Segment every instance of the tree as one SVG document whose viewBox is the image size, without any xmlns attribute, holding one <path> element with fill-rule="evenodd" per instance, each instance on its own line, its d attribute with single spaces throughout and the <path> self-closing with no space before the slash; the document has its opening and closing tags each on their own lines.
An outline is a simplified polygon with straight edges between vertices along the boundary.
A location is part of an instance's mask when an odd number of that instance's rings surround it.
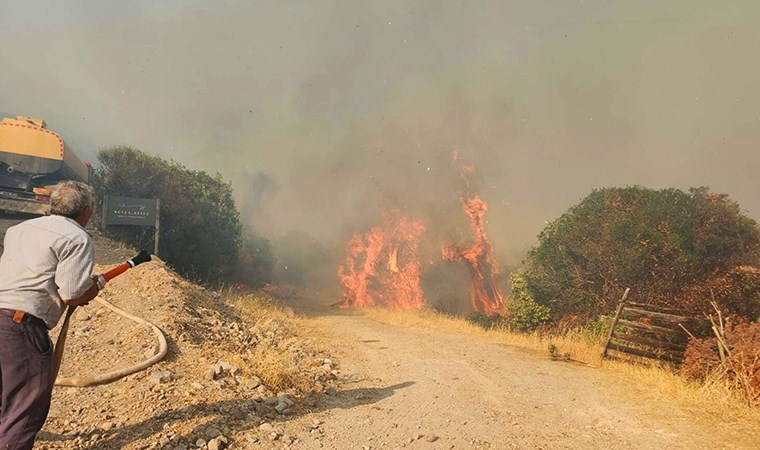
<svg viewBox="0 0 760 450">
<path fill-rule="evenodd" d="M 211 176 L 205 172 L 189 170 L 177 162 L 170 162 L 128 147 L 116 147 L 102 150 L 97 154 L 100 165 L 96 170 L 94 186 L 99 200 L 105 195 L 134 197 L 157 198 L 161 199 L 161 257 L 182 274 L 208 281 L 216 281 L 233 273 L 248 273 L 236 267 L 242 243 L 242 229 L 232 195 L 231 185 L 225 182 L 219 174 Z M 113 226 L 108 229 L 113 235 L 134 246 L 145 246 L 144 231 L 131 227 Z M 262 243 L 260 237 L 252 235 L 248 242 L 255 242 L 246 248 L 244 263 L 258 264 L 257 251 L 266 258 L 271 258 L 268 242 Z M 259 267 L 270 272 L 272 267 L 265 264 Z M 261 278 L 268 279 L 269 273 Z"/>
<path fill-rule="evenodd" d="M 654 190 L 641 187 L 597 189 L 540 232 L 538 245 L 529 252 L 526 262 L 525 277 L 528 289 L 537 302 L 550 307 L 554 320 L 569 314 L 593 316 L 613 309 L 625 288 L 630 287 L 636 300 L 655 305 L 707 311 L 709 298 L 690 298 L 689 293 L 697 286 L 717 277 L 722 279 L 738 266 L 756 266 L 760 260 L 760 232 L 755 222 L 740 211 L 738 204 L 722 194 L 710 193 L 707 188 L 696 188 L 686 192 L 675 189 Z M 760 300 L 756 294 L 754 298 L 746 299 L 747 304 L 756 305 L 744 310 L 760 315 Z M 760 290 L 744 289 L 756 293 Z"/>
</svg>

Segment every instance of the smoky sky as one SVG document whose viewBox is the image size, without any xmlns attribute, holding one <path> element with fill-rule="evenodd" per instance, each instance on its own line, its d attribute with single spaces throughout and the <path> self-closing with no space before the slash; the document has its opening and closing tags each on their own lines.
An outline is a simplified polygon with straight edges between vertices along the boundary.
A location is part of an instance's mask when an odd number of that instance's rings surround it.
<svg viewBox="0 0 760 450">
<path fill-rule="evenodd" d="M 92 159 L 99 148 L 126 144 L 200 170 L 219 171 L 232 182 L 245 221 L 272 240 L 297 230 L 334 243 L 378 217 L 382 208 L 396 208 L 454 228 L 461 227 L 455 168 L 450 163 L 455 150 L 477 166 L 480 193 L 490 205 L 488 231 L 500 256 L 518 262 L 543 226 L 597 187 L 639 185 L 656 188 L 707 185 L 736 199 L 751 217 L 760 218 L 760 87 L 760 7 L 756 1 L 535 1 L 163 1 L 0 2 L 0 114 L 42 117 L 85 158 Z M 436 226 L 436 232 L 447 234 L 446 226 Z"/>
</svg>

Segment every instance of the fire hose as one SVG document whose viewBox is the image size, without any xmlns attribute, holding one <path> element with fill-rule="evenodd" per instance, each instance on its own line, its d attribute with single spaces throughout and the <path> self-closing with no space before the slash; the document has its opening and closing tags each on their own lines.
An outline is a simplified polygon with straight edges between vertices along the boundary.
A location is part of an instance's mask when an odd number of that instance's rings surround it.
<svg viewBox="0 0 760 450">
<path fill-rule="evenodd" d="M 69 306 L 57 340 L 54 351 L 51 375 L 55 381 L 55 385 L 82 387 L 109 382 L 142 370 L 161 360 L 167 353 L 167 342 L 165 337 L 157 326 L 141 318 L 134 316 L 99 298 L 93 299 L 107 308 L 128 319 L 145 326 L 151 329 L 159 342 L 159 348 L 157 353 L 148 359 L 137 364 L 103 374 L 79 378 L 75 377 L 65 378 L 58 378 L 63 356 L 71 317 L 77 306 Z M 108 271 L 102 275 L 105 280 L 109 281 L 130 269 L 140 264 L 151 260 L 150 254 L 144 251 L 133 258 Z"/>
</svg>

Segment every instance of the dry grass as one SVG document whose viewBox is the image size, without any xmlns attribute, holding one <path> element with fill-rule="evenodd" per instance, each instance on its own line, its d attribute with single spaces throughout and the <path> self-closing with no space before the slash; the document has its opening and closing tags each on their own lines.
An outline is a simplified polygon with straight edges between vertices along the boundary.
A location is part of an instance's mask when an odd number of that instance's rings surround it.
<svg viewBox="0 0 760 450">
<path fill-rule="evenodd" d="M 518 347 L 549 358 L 548 347 L 550 343 L 555 345 L 560 356 L 568 354 L 572 360 L 609 372 L 635 385 L 648 390 L 658 396 L 669 398 L 676 402 L 685 409 L 699 412 L 701 416 L 708 420 L 712 418 L 727 421 L 735 420 L 760 422 L 760 408 L 749 407 L 725 381 L 711 380 L 701 383 L 688 380 L 670 368 L 660 364 L 643 361 L 601 360 L 602 339 L 593 337 L 581 331 L 572 331 L 562 336 L 548 336 L 536 334 L 515 333 L 505 329 L 486 329 L 463 318 L 450 316 L 429 310 L 413 311 L 404 311 L 381 309 L 367 309 L 356 313 L 390 324 L 456 333 L 465 333 L 481 336 L 490 341 Z"/>
<path fill-rule="evenodd" d="M 594 366 L 599 366 L 601 362 L 600 353 L 594 342 L 580 333 L 571 332 L 564 336 L 548 336 L 535 334 L 515 333 L 502 328 L 486 329 L 463 318 L 448 315 L 425 309 L 417 311 L 405 311 L 376 308 L 363 310 L 359 313 L 380 321 L 399 325 L 450 332 L 462 332 L 478 335 L 492 341 L 525 349 L 548 356 L 548 347 L 550 343 L 556 346 L 560 355 L 569 353 L 574 361 Z"/>
<path fill-rule="evenodd" d="M 265 386 L 275 391 L 282 391 L 294 389 L 303 392 L 307 391 L 313 387 L 314 379 L 312 373 L 306 369 L 313 364 L 313 355 L 325 356 L 325 335 L 323 330 L 312 320 L 296 316 L 291 308 L 285 308 L 278 305 L 269 297 L 251 294 L 240 294 L 230 290 L 223 295 L 227 303 L 236 310 L 246 327 L 257 327 L 264 335 L 271 336 L 271 342 L 261 342 L 250 349 L 250 354 L 228 354 L 229 359 L 246 373 L 259 377 Z M 303 333 L 308 330 L 308 336 Z"/>
</svg>

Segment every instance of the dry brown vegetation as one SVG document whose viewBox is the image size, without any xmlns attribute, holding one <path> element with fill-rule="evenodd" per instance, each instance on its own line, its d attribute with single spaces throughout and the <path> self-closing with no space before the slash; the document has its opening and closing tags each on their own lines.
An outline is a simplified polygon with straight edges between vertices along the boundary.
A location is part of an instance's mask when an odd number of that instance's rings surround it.
<svg viewBox="0 0 760 450">
<path fill-rule="evenodd" d="M 322 353 L 322 343 L 325 336 L 315 321 L 294 314 L 292 308 L 279 306 L 269 296 L 238 293 L 231 289 L 224 294 L 225 302 L 233 307 L 245 325 L 266 329 L 271 336 L 265 335 L 265 339 L 270 338 L 270 345 L 256 345 L 247 358 L 241 358 L 239 352 L 229 352 L 228 357 L 240 365 L 244 373 L 258 376 L 266 386 L 275 391 L 294 389 L 303 393 L 314 387 L 313 373 L 304 369 L 315 365 L 314 359 L 307 356 L 304 351 L 307 347 L 310 354 Z M 304 330 L 309 330 L 309 335 L 305 334 Z M 292 351 L 283 351 L 288 348 Z"/>
<path fill-rule="evenodd" d="M 681 369 L 682 373 L 689 378 L 705 382 L 714 382 L 728 384 L 733 390 L 739 394 L 748 405 L 756 405 L 760 403 L 760 322 L 751 323 L 745 322 L 740 322 L 736 324 L 728 323 L 725 327 L 725 343 L 727 347 L 722 355 L 717 337 L 706 339 L 692 339 L 685 353 L 684 363 Z"/>
</svg>

